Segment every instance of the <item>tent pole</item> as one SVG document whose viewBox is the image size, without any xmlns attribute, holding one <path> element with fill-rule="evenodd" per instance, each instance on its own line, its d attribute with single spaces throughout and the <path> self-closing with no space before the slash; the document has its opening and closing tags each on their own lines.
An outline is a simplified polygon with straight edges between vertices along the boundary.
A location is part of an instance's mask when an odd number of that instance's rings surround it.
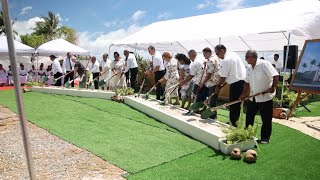
<svg viewBox="0 0 320 180">
<path fill-rule="evenodd" d="M 187 53 L 188 51 L 180 42 L 176 41 L 176 43 L 182 47 Z"/>
<path fill-rule="evenodd" d="M 112 43 L 111 45 L 110 43 L 108 53 L 110 57 L 111 48 L 113 45 Z"/>
<path fill-rule="evenodd" d="M 221 37 L 219 37 L 219 44 L 221 44 Z"/>
<path fill-rule="evenodd" d="M 38 70 L 39 66 L 38 61 L 38 56 L 37 56 L 36 69 L 36 81 L 38 81 Z M 35 56 L 35 54 L 31 55 L 34 56 Z"/>
<path fill-rule="evenodd" d="M 290 38 L 290 34 L 291 36 L 290 32 L 288 32 L 288 36 L 287 41 L 288 39 L 287 48 L 286 54 L 284 69 L 284 73 L 282 81 L 281 97 L 281 99 L 280 104 L 282 108 L 283 100 L 284 86 L 286 73 L 287 69 L 287 64 L 289 52 Z M 280 72 L 281 74 L 281 69 Z"/>
<path fill-rule="evenodd" d="M 23 100 L 22 93 L 22 89 L 21 89 L 19 76 L 17 68 L 16 53 L 14 45 L 13 36 L 12 26 L 10 17 L 9 16 L 9 12 L 8 1 L 6 0 L 2 0 L 2 6 L 4 21 L 5 26 L 6 30 L 7 40 L 9 53 L 10 61 L 12 68 L 13 77 L 14 83 L 14 89 L 16 97 L 17 108 L 19 115 L 20 125 L 23 141 L 25 152 L 26 157 L 29 176 L 30 180 L 35 180 L 34 164 L 33 162 L 31 149 L 31 145 L 29 141 L 28 131 L 27 126 L 27 122 L 25 116 Z"/>
<path fill-rule="evenodd" d="M 249 49 L 252 49 L 244 40 L 241 36 L 238 36 L 244 43 Z"/>
<path fill-rule="evenodd" d="M 210 42 L 206 39 L 205 40 L 206 42 L 213 47 L 214 50 L 215 46 Z"/>
</svg>

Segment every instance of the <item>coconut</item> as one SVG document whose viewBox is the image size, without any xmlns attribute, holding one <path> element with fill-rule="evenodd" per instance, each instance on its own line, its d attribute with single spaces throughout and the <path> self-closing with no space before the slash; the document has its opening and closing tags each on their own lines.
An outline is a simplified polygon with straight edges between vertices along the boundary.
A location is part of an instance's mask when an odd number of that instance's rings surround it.
<svg viewBox="0 0 320 180">
<path fill-rule="evenodd" d="M 234 148 L 231 153 L 231 158 L 234 159 L 241 159 L 242 156 L 241 151 L 239 148 Z"/>
<path fill-rule="evenodd" d="M 253 163 L 256 162 L 257 158 L 257 152 L 254 150 L 247 150 L 245 154 L 244 161 L 249 163 Z"/>
</svg>

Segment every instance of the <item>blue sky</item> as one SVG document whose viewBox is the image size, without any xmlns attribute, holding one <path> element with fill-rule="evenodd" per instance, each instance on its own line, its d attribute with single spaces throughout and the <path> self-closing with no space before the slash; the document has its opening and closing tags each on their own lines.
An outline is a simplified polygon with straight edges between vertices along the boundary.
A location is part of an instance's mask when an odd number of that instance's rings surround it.
<svg viewBox="0 0 320 180">
<path fill-rule="evenodd" d="M 92 0 L 88 1 L 80 0 L 9 0 L 11 13 L 11 17 L 17 19 L 14 27 L 16 31 L 21 34 L 30 33 L 36 21 L 40 20 L 42 15 L 46 16 L 48 11 L 52 11 L 60 16 L 61 24 L 74 28 L 78 32 L 79 40 L 78 45 L 89 50 L 94 54 L 101 55 L 112 41 L 125 37 L 139 30 L 150 23 L 163 20 L 173 19 L 218 12 L 242 8 L 252 7 L 264 5 L 277 2 L 281 0 L 156 0 Z"/>
</svg>

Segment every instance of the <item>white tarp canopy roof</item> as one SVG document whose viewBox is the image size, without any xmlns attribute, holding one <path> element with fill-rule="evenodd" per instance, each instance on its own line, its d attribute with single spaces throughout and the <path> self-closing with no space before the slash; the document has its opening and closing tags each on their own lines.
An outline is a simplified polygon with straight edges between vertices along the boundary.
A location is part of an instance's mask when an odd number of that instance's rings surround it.
<svg viewBox="0 0 320 180">
<path fill-rule="evenodd" d="M 276 51 L 283 50 L 283 46 L 287 44 L 287 34 L 291 34 L 290 43 L 297 45 L 301 49 L 306 39 L 311 39 L 320 38 L 320 1 L 316 0 L 293 0 L 257 7 L 236 10 L 196 16 L 186 18 L 170 20 L 152 23 L 136 33 L 118 41 L 113 44 L 115 46 L 121 46 L 135 48 L 139 50 L 145 50 L 150 45 L 154 45 L 158 51 L 184 52 L 190 49 L 194 49 L 199 52 L 205 47 L 212 47 L 220 42 L 226 46 L 228 50 L 237 51 L 245 51 L 250 48 L 259 51 Z"/>
<path fill-rule="evenodd" d="M 63 39 L 55 39 L 57 40 L 52 40 L 41 45 L 36 49 L 36 54 L 37 52 L 40 56 L 59 55 L 66 55 L 67 52 L 70 52 L 71 54 L 78 55 L 89 55 L 89 51 L 88 51 L 73 44 Z"/>
<path fill-rule="evenodd" d="M 14 39 L 14 43 L 16 54 L 21 55 L 30 55 L 35 52 L 35 49 L 31 47 L 21 43 L 15 40 Z M 8 55 L 8 50 L 7 37 L 5 36 L 0 36 L 0 55 Z"/>
</svg>

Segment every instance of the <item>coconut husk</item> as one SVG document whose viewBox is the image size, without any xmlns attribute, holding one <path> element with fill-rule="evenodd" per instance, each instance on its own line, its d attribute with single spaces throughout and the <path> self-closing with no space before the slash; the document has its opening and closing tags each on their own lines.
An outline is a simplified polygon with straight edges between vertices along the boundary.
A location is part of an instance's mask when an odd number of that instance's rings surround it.
<svg viewBox="0 0 320 180">
<path fill-rule="evenodd" d="M 231 158 L 233 159 L 237 159 L 238 160 L 242 158 L 242 154 L 240 149 L 238 148 L 234 148 L 231 153 Z"/>
<path fill-rule="evenodd" d="M 257 152 L 254 150 L 247 150 L 245 154 L 244 161 L 248 163 L 255 163 L 257 159 Z"/>
</svg>

